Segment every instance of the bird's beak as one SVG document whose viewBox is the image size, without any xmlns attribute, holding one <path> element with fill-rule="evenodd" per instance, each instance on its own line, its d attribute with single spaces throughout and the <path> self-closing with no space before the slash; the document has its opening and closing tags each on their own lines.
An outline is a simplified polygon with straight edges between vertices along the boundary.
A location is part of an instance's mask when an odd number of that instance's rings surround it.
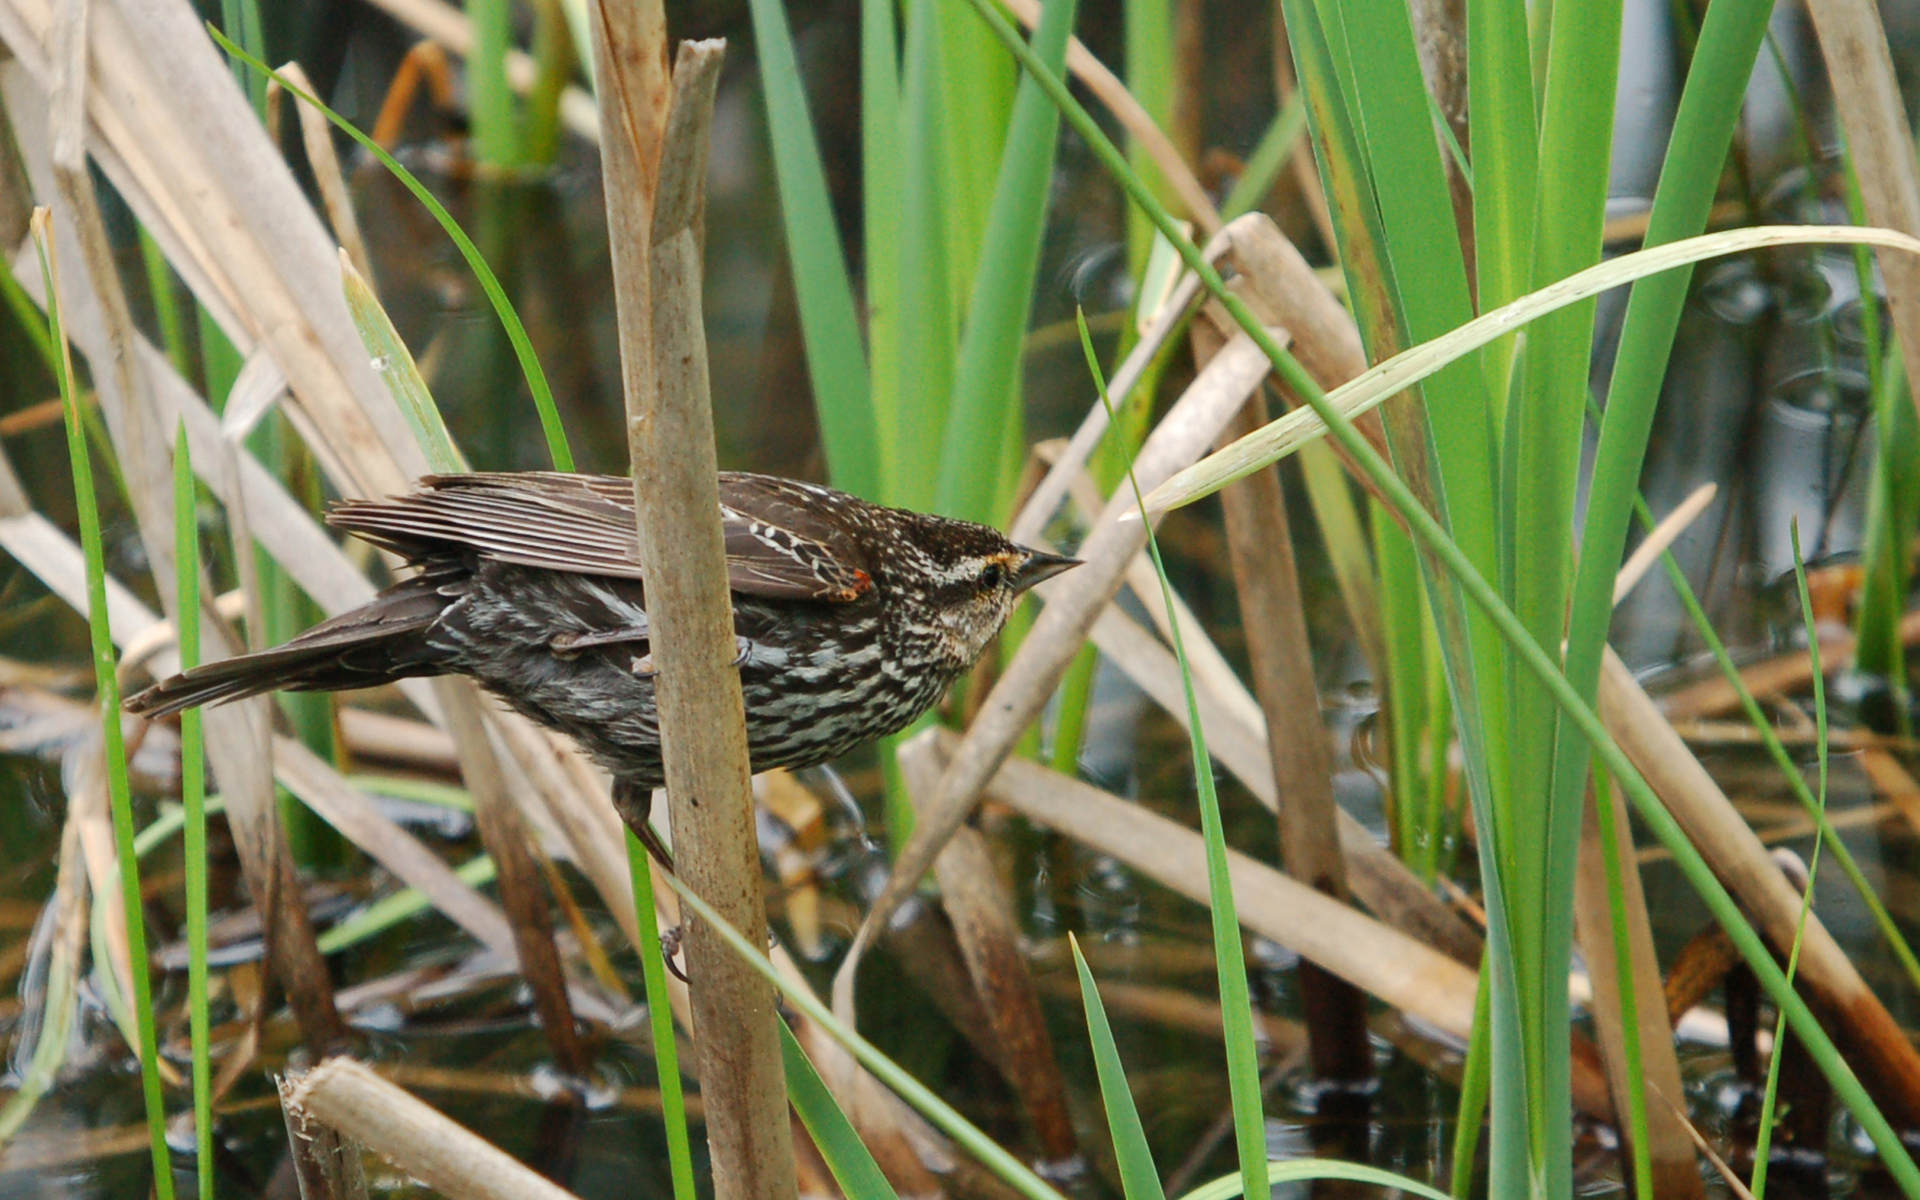
<svg viewBox="0 0 1920 1200">
<path fill-rule="evenodd" d="M 1015 594 L 1021 593 L 1043 581 L 1081 564 L 1078 559 L 1035 551 L 1028 551 L 1029 558 L 1016 570 L 1013 581 Z"/>
</svg>

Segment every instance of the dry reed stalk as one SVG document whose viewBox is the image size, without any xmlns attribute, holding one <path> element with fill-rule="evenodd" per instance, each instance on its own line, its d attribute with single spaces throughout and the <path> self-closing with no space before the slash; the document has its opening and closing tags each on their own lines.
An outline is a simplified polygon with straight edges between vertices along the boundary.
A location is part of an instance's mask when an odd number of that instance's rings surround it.
<svg viewBox="0 0 1920 1200">
<path fill-rule="evenodd" d="M 1670 720 L 1720 716 L 1737 711 L 1742 706 L 1737 690 L 1718 673 L 1661 695 L 1659 705 Z M 1759 696 L 1792 693 L 1810 685 L 1812 674 L 1811 660 L 1805 650 L 1796 650 L 1742 667 L 1740 675 L 1750 693 Z M 1856 641 L 1850 630 L 1834 632 L 1820 637 L 1820 658 L 1828 672 L 1852 662 Z M 1920 609 L 1903 614 L 1897 629 L 1902 646 L 1920 645 Z"/>
<path fill-rule="evenodd" d="M 1616 607 L 1637 584 L 1674 542 L 1711 503 L 1717 493 L 1717 484 L 1706 483 L 1690 494 L 1651 530 L 1617 573 L 1612 595 L 1612 602 Z"/>
<path fill-rule="evenodd" d="M 683 42 L 675 64 L 664 128 L 659 124 L 665 27 L 657 4 L 625 8 L 601 0 L 592 6 L 594 48 L 606 134 L 602 148 L 633 474 L 639 554 L 646 571 L 663 757 L 678 872 L 756 945 L 767 937 L 744 719 L 721 526 L 707 360 L 700 299 L 708 138 L 723 42 Z M 717 1197 L 776 1200 L 795 1195 L 797 1185 L 773 990 L 707 927 L 694 922 L 686 937 L 693 1019 Z"/>
<path fill-rule="evenodd" d="M 1916 163 L 1913 137 L 1878 10 L 1870 0 L 1810 0 L 1807 6 L 1825 62 L 1835 104 L 1849 147 L 1868 224 L 1910 234 L 1920 234 L 1920 167 Z M 1877 256 L 1886 284 L 1886 296 L 1893 325 L 1906 362 L 1920 361 L 1920 258 L 1883 250 Z M 1914 402 L 1920 407 L 1920 393 L 1913 393 Z"/>
<path fill-rule="evenodd" d="M 523 972 L 530 985 L 543 1032 L 562 1072 L 581 1079 L 592 1063 L 577 1034 L 565 976 L 554 938 L 548 897 L 527 842 L 527 832 L 487 733 L 478 687 L 468 679 L 443 676 L 432 680 L 452 736 L 461 749 L 462 768 L 480 835 L 497 868 L 499 891 Z"/>
<path fill-rule="evenodd" d="M 95 70 L 88 98 L 88 151 L 244 357 L 264 345 L 290 383 L 289 415 L 327 472 L 348 495 L 397 493 L 425 470 L 425 461 L 368 359 L 338 291 L 334 248 L 188 5 L 176 1 L 99 0 L 90 14 L 89 39 Z M 7 0 L 0 4 L 0 38 L 43 88 L 51 72 L 40 47 L 53 17 L 48 0 Z"/>
<path fill-rule="evenodd" d="M 1237 907 L 1242 924 L 1450 1036 L 1464 1040 L 1471 1031 L 1477 978 L 1471 969 L 1354 909 L 1237 852 L 1228 851 Z M 1200 834 L 1091 786 L 1022 759 L 1008 759 L 986 785 L 988 795 L 1032 820 L 1113 856 L 1172 889 L 1204 905 L 1208 895 L 1204 851 Z M 957 752 L 960 740 L 945 731 L 931 730 L 902 747 L 901 756 L 924 755 L 939 761 Z"/>
<path fill-rule="evenodd" d="M 1663 1000 L 1660 965 L 1655 954 L 1644 891 L 1635 861 L 1627 805 L 1617 785 L 1591 795 L 1583 820 L 1575 883 L 1574 930 L 1591 978 L 1591 1005 L 1615 1111 L 1623 1118 L 1630 1110 L 1632 1091 L 1649 1086 L 1670 1095 L 1684 1095 L 1671 1022 Z M 1684 1200 L 1704 1196 L 1691 1138 L 1665 1106 L 1646 1105 L 1649 1151 L 1657 1196 Z M 1640 1059 L 1640 1076 L 1628 1074 L 1620 983 L 1602 834 L 1593 806 L 1610 803 L 1627 927 Z M 1632 1137 L 1624 1118 L 1617 1123 L 1623 1139 Z"/>
<path fill-rule="evenodd" d="M 1253 686 L 1265 719 L 1267 749 L 1278 801 L 1281 865 L 1290 876 L 1337 900 L 1349 901 L 1345 863 L 1339 835 L 1329 736 L 1323 721 L 1285 502 L 1277 468 L 1271 466 L 1226 489 L 1221 494 L 1230 565 L 1240 607 Z M 1302 964 L 1299 981 L 1313 1069 L 1320 1079 L 1350 1081 L 1372 1079 L 1374 1068 L 1363 997 L 1356 988 L 1311 964 Z M 1266 417 L 1265 397 L 1258 388 L 1220 437 L 1226 444 L 1262 426 Z M 1219 336 L 1210 324 L 1195 325 L 1193 339 L 1197 356 L 1219 345 Z"/>
<path fill-rule="evenodd" d="M 314 175 L 334 235 L 360 275 L 373 287 L 375 276 L 334 144 L 332 125 L 320 110 L 295 98 L 290 98 L 297 111 L 303 146 Z M 317 97 L 318 92 L 298 62 L 288 62 L 278 70 L 297 88 Z M 271 111 L 278 98 L 270 95 L 268 103 Z M 270 90 L 278 90 L 277 82 Z"/>
<path fill-rule="evenodd" d="M 338 716 L 338 726 L 350 752 L 358 757 L 378 759 L 428 771 L 457 772 L 458 764 L 452 740 L 444 731 L 422 721 L 355 707 L 341 707 Z"/>
<path fill-rule="evenodd" d="M 353 1139 L 452 1200 L 573 1200 L 571 1194 L 356 1061 L 334 1056 L 306 1073 L 292 1076 L 282 1090 L 282 1104 L 291 1115 L 329 1127 L 345 1138 Z"/>
<path fill-rule="evenodd" d="M 1097 396 L 1069 441 L 1051 457 L 1048 471 L 1027 497 L 1009 527 L 1009 538 L 1019 544 L 1032 545 L 1038 540 L 1110 426 L 1109 402 L 1117 413 L 1165 345 L 1183 323 L 1201 289 L 1198 277 L 1189 271 L 1181 276 L 1165 303 L 1113 375 L 1105 404 Z M 1211 263 L 1228 247 L 1224 237 L 1216 236 L 1202 252 Z"/>
<path fill-rule="evenodd" d="M 968 818 L 982 788 L 1045 704 L 1083 642 L 1122 583 L 1127 565 L 1145 544 L 1146 526 L 1133 517 L 1137 507 L 1130 491 L 1111 500 L 1079 551 L 1084 565 L 1040 590 L 1046 603 L 1028 636 L 993 688 L 891 872 L 884 889 L 858 930 L 835 980 L 833 1002 L 843 1021 L 852 1016 L 852 987 L 861 957 L 873 938 L 930 867 L 950 837 Z M 1206 366 L 1146 440 L 1133 467 L 1142 489 L 1147 491 L 1201 454 L 1266 375 L 1269 363 L 1250 339 L 1240 334 Z"/>
<path fill-rule="evenodd" d="M 962 826 L 935 860 L 935 876 L 971 981 L 1000 1049 L 995 1059 L 1026 1112 L 1044 1160 L 1062 1165 L 1078 1158 L 1079 1149 L 1067 1100 L 1067 1089 L 1044 1018 L 1011 903 L 982 833 Z M 909 794 L 917 805 L 930 798 L 939 781 L 938 766 L 929 756 L 900 756 L 900 769 Z"/>
<path fill-rule="evenodd" d="M 63 94 L 88 88 L 84 65 L 91 57 L 76 51 L 72 64 L 54 61 L 47 109 L 53 126 L 45 160 L 29 150 L 27 162 L 37 188 L 45 185 L 45 171 L 61 200 L 58 239 L 68 244 L 70 269 L 60 278 L 62 310 L 83 312 L 81 322 L 104 332 L 105 355 L 90 358 L 100 405 L 118 458 L 158 592 L 170 609 L 176 599 L 169 455 L 167 433 L 157 426 L 135 331 L 88 172 L 83 111 Z M 249 888 L 267 930 L 274 970 L 303 1029 L 316 1045 L 329 1046 L 344 1038 L 346 1030 L 332 1004 L 330 980 L 299 893 L 274 802 L 266 748 L 267 726 L 262 702 L 249 702 L 208 713 L 205 727 L 208 759 L 229 802 L 228 818 Z M 226 631 L 207 613 L 203 640 L 215 657 L 226 644 Z M 107 25 L 104 10 L 87 23 L 88 34 Z"/>
<path fill-rule="evenodd" d="M 1793 943 L 1801 915 L 1801 899 L 1756 836 L 1616 655 L 1609 650 L 1604 660 L 1599 693 L 1599 710 L 1612 734 L 1778 955 Z M 1796 983 L 1877 1102 L 1898 1127 L 1920 1125 L 1920 1055 L 1815 914 L 1807 914 Z"/>
<path fill-rule="evenodd" d="M 369 1194 L 362 1159 L 362 1148 L 355 1140 L 316 1120 L 287 1100 L 294 1087 L 293 1080 L 283 1077 L 277 1080 L 284 1122 L 288 1135 L 290 1154 L 301 1200 L 366 1200 Z"/>
</svg>

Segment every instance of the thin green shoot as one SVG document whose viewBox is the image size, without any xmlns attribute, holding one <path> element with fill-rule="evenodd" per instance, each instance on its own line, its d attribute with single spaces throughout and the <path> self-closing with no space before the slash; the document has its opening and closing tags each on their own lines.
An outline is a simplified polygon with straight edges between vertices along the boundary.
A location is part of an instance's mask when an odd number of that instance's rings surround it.
<svg viewBox="0 0 1920 1200">
<path fill-rule="evenodd" d="M 1812 670 L 1813 699 L 1816 728 L 1818 807 L 1823 820 L 1816 827 L 1814 845 L 1808 865 L 1807 879 L 1785 973 L 1790 985 L 1796 973 L 1806 926 L 1811 911 L 1824 836 L 1824 819 L 1828 789 L 1829 750 L 1828 741 L 1828 716 L 1815 615 L 1810 597 L 1796 516 L 1790 527 L 1796 586 L 1802 612 Z M 1779 1073 L 1788 1034 L 1784 1011 L 1777 1018 L 1754 1154 L 1754 1164 L 1750 1190 L 1755 1200 L 1764 1200 L 1777 1099 Z"/>
<path fill-rule="evenodd" d="M 1158 578 L 1172 647 L 1181 671 L 1188 715 L 1188 730 L 1208 866 L 1210 907 L 1236 1139 L 1243 1187 L 1247 1196 L 1265 1197 L 1269 1193 L 1263 1101 L 1243 947 L 1226 854 L 1222 821 L 1202 722 L 1171 589 L 1152 522 L 1145 519 L 1144 498 L 1130 463 L 1126 475 L 1142 514 L 1147 546 Z M 1112 422 L 1113 412 L 1104 376 L 1082 313 L 1078 318 L 1082 348 L 1103 406 Z"/>
<path fill-rule="evenodd" d="M 61 317 L 50 217 L 44 208 L 35 211 L 33 225 L 45 287 L 49 340 L 59 351 L 57 366 L 86 569 L 89 620 L 109 796 L 117 852 L 133 991 L 131 1001 L 137 1028 L 135 1050 L 140 1062 L 156 1192 L 160 1200 L 174 1200 L 171 1163 L 166 1141 L 164 1098 L 161 1085 L 138 864 L 134 849 L 134 829 L 126 750 L 122 729 L 116 657 L 107 614 L 103 542 L 89 454 L 73 383 L 72 360 Z"/>
<path fill-rule="evenodd" d="M 212 1134 L 208 953 L 208 866 L 204 750 L 201 712 L 196 706 L 181 713 L 180 745 L 185 911 L 189 957 L 189 1007 L 194 1124 L 198 1189 L 201 1200 L 213 1200 L 215 1180 Z M 200 568 L 196 486 L 184 420 L 176 430 L 174 461 L 177 648 L 180 672 L 192 669 L 200 660 Z"/>
<path fill-rule="evenodd" d="M 469 237 L 433 194 L 389 153 L 342 116 L 209 26 L 210 35 L 230 54 L 320 112 L 374 156 L 423 204 L 452 240 L 485 291 L 512 344 L 534 400 L 555 470 L 574 471 L 574 459 L 549 385 L 525 329 L 499 281 Z"/>
<path fill-rule="evenodd" d="M 1164 1200 L 1164 1193 L 1114 1037 L 1094 978 L 1074 935 L 1068 935 L 1079 981 L 1102 1098 L 1107 1114 L 1116 1162 L 1126 1200 Z"/>
<path fill-rule="evenodd" d="M 1638 981 L 1635 975 L 1623 872 L 1611 784 L 1603 765 L 1593 767 L 1592 797 L 1605 873 L 1625 1074 L 1630 1081 L 1644 1078 L 1643 1055 L 1640 1037 Z M 1645 1088 L 1628 1087 L 1627 1094 L 1634 1196 L 1650 1197 L 1655 1195 Z"/>
<path fill-rule="evenodd" d="M 797 1114 L 848 1200 L 897 1200 L 897 1195 L 786 1022 L 781 1019 L 779 1026 L 788 1093 Z"/>
<path fill-rule="evenodd" d="M 162 801 L 158 816 L 138 832 L 135 839 L 135 852 L 137 857 L 144 859 L 168 839 L 183 831 L 186 819 L 184 806 Z M 203 806 L 204 813 L 209 816 L 225 812 L 225 798 L 217 793 L 206 797 Z"/>
<path fill-rule="evenodd" d="M 1477 988 L 1474 1024 L 1463 1065 L 1450 1174 L 1449 1190 L 1454 1200 L 1467 1200 L 1471 1194 L 1481 1133 L 1490 1097 L 1491 1073 L 1490 974 L 1482 970 Z"/>
<path fill-rule="evenodd" d="M 1036 77 L 1097 158 L 1162 231 L 1208 290 L 1326 425 L 1332 437 L 1408 524 L 1409 530 L 1495 628 L 1526 671 L 1541 681 L 1601 762 L 1619 778 L 1638 812 L 1675 861 L 1776 1003 L 1788 1009 L 1795 1029 L 1802 1033 L 1815 1060 L 1880 1153 L 1901 1192 L 1920 1200 L 1920 1169 L 1805 1003 L 1793 992 L 1767 946 L 1676 821 L 1607 730 L 1600 717 L 1560 672 L 1555 656 L 1543 648 L 1437 520 L 1345 415 L 1329 403 L 1325 392 L 1279 344 L 1184 234 L 1061 80 L 1034 57 L 991 0 L 967 0 L 1025 70 Z"/>
<path fill-rule="evenodd" d="M 407 886 L 369 904 L 318 937 L 317 944 L 321 953 L 329 955 L 343 951 L 368 940 L 432 908 L 432 902 L 416 888 Z M 497 879 L 497 867 L 490 855 L 480 854 L 455 869 L 455 876 L 470 887 L 480 888 Z"/>
<path fill-rule="evenodd" d="M 627 829 L 626 840 L 640 944 L 637 948 L 642 968 L 663 1116 L 667 1135 L 674 1200 L 696 1200 L 691 1143 L 680 1072 L 664 954 L 658 931 L 651 858 L 635 834 Z M 677 884 L 675 876 L 669 871 L 667 881 Z"/>
<path fill-rule="evenodd" d="M 1706 644 L 1724 679 L 1733 687 L 1751 727 L 1755 729 L 1769 755 L 1827 843 L 1834 858 L 1874 918 L 1877 927 L 1916 987 L 1920 987 L 1920 960 L 1853 855 L 1830 822 L 1821 803 L 1809 787 L 1783 741 L 1748 686 L 1670 550 L 1662 556 L 1663 569 L 1700 637 Z M 1639 519 L 1644 529 L 1652 529 L 1655 523 L 1643 499 L 1636 499 Z"/>
<path fill-rule="evenodd" d="M 344 777 L 349 784 L 371 794 L 471 812 L 473 807 L 472 795 L 464 788 L 417 778 L 364 773 L 352 773 Z"/>
</svg>

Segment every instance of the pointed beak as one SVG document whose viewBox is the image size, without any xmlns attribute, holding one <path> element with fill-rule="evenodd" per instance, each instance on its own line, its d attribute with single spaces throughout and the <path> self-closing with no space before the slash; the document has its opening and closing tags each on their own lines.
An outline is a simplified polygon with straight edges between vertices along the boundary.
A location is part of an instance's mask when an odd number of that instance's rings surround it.
<svg viewBox="0 0 1920 1200">
<path fill-rule="evenodd" d="M 1016 573 L 1014 579 L 1014 592 L 1018 594 L 1081 563 L 1078 559 L 1035 551 L 1028 551 L 1029 556 Z"/>
</svg>

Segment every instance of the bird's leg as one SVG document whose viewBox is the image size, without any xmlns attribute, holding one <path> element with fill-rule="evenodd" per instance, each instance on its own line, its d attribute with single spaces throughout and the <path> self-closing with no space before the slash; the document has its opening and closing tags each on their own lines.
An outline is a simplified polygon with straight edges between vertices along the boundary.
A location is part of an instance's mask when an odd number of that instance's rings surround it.
<svg viewBox="0 0 1920 1200">
<path fill-rule="evenodd" d="M 672 853 L 664 846 L 650 823 L 652 788 L 615 778 L 612 794 L 614 807 L 625 823 L 635 834 L 653 859 L 669 872 L 674 870 Z"/>
</svg>

